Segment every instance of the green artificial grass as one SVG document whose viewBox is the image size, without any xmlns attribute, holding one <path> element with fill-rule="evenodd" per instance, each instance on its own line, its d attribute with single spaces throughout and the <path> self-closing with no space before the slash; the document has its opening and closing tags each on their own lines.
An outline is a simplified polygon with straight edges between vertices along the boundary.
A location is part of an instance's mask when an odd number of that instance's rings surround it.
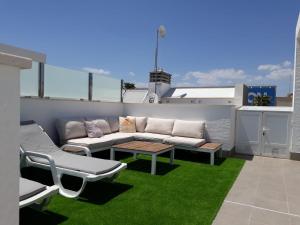
<svg viewBox="0 0 300 225">
<path fill-rule="evenodd" d="M 244 163 L 244 160 L 233 158 L 217 159 L 215 166 L 210 166 L 209 161 L 208 154 L 194 153 L 183 151 L 177 151 L 175 157 L 174 166 L 168 164 L 168 155 L 157 158 L 160 162 L 157 165 L 157 175 L 153 177 L 150 173 L 151 164 L 150 157 L 146 156 L 140 156 L 138 160 L 134 160 L 128 154 L 116 153 L 117 159 L 128 163 L 128 169 L 122 171 L 119 177 L 112 183 L 99 182 L 89 183 L 79 199 L 68 199 L 58 195 L 53 198 L 46 211 L 40 212 L 29 208 L 25 208 L 20 211 L 20 224 L 32 225 L 39 224 L 48 225 L 52 224 L 93 225 L 188 225 L 207 225 L 211 224 L 219 209 L 227 193 L 230 189 Z M 22 172 L 24 176 L 45 183 L 49 182 L 51 178 L 49 173 L 38 169 L 33 169 L 29 168 Z M 65 186 L 74 187 L 78 186 L 78 182 L 73 178 L 67 177 L 64 180 Z M 107 155 L 100 155 L 100 157 L 107 157 Z"/>
</svg>

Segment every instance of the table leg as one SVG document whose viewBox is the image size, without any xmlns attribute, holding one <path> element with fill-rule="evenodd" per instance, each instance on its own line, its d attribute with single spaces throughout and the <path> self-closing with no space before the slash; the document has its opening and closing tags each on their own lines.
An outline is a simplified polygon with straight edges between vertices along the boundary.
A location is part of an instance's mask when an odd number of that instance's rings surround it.
<svg viewBox="0 0 300 225">
<path fill-rule="evenodd" d="M 151 174 L 154 175 L 156 174 L 156 167 L 157 155 L 156 154 L 152 154 L 151 170 Z"/>
<path fill-rule="evenodd" d="M 219 158 L 222 158 L 223 157 L 222 152 L 222 148 L 220 148 L 219 151 Z"/>
<path fill-rule="evenodd" d="M 133 157 L 135 161 L 137 158 L 137 153 L 133 153 Z"/>
<path fill-rule="evenodd" d="M 115 152 L 113 148 L 111 148 L 110 151 L 110 159 L 113 160 L 115 159 Z"/>
<path fill-rule="evenodd" d="M 214 165 L 214 153 L 213 150 L 210 154 L 210 165 Z"/>
<path fill-rule="evenodd" d="M 172 165 L 174 160 L 175 150 L 176 149 L 172 149 L 170 153 L 170 164 Z"/>
</svg>

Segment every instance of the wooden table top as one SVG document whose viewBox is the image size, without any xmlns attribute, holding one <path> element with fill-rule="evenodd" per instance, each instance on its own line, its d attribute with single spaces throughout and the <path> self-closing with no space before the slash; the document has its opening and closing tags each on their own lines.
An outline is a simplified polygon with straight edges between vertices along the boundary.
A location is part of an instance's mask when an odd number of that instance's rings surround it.
<svg viewBox="0 0 300 225">
<path fill-rule="evenodd" d="M 173 145 L 159 143 L 143 141 L 133 141 L 125 143 L 124 143 L 112 146 L 112 148 L 115 148 L 127 150 L 133 150 L 147 152 L 151 152 L 155 153 L 166 150 L 166 149 L 174 147 Z"/>
</svg>

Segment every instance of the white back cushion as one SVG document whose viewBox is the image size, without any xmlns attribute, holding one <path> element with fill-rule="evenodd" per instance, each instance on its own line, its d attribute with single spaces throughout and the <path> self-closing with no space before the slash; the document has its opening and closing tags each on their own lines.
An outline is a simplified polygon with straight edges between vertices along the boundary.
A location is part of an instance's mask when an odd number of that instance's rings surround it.
<svg viewBox="0 0 300 225">
<path fill-rule="evenodd" d="M 111 132 L 115 132 L 119 131 L 119 117 L 115 116 L 112 116 L 107 118 L 107 122 L 108 122 L 110 126 Z"/>
<path fill-rule="evenodd" d="M 175 120 L 173 129 L 172 134 L 174 136 L 176 136 L 189 137 L 202 139 L 204 135 L 204 122 L 202 121 L 193 121 L 179 120 Z"/>
<path fill-rule="evenodd" d="M 87 135 L 86 129 L 84 123 L 84 119 L 82 118 L 68 119 L 62 118 L 64 119 L 57 119 L 55 124 L 59 135 L 60 140 L 60 144 L 64 144 L 67 140 L 71 139 L 76 138 L 86 137 Z"/>
<path fill-rule="evenodd" d="M 173 127 L 174 123 L 174 120 L 172 119 L 166 119 L 152 118 L 148 118 L 147 123 L 145 130 L 145 132 L 152 133 L 165 134 L 169 135 L 172 134 Z"/>
</svg>

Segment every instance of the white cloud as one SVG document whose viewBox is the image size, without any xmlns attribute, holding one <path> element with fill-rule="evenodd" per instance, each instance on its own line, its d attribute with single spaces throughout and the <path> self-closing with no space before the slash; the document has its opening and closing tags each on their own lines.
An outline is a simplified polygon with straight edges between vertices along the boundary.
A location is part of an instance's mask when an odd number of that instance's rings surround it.
<svg viewBox="0 0 300 225">
<path fill-rule="evenodd" d="M 134 77 L 136 74 L 133 72 L 129 72 L 128 75 L 132 77 Z"/>
<path fill-rule="evenodd" d="M 288 81 L 293 74 L 293 70 L 291 61 L 284 61 L 279 64 L 262 64 L 257 67 L 257 73 L 262 73 L 257 75 L 250 75 L 241 69 L 230 68 L 216 69 L 211 70 L 207 72 L 197 71 L 192 71 L 188 72 L 183 76 L 182 80 L 183 84 L 185 82 L 192 83 L 192 84 L 196 83 L 203 86 L 228 85 L 239 83 L 258 84 L 256 83 L 264 84 L 268 84 L 273 83 L 276 81 Z"/>
<path fill-rule="evenodd" d="M 270 72 L 270 73 L 266 75 L 266 78 L 272 80 L 280 80 L 290 78 L 293 74 L 293 69 L 289 68 L 279 68 L 281 69 L 274 70 Z"/>
<path fill-rule="evenodd" d="M 237 81 L 241 81 L 245 79 L 246 79 L 247 75 L 243 70 L 231 68 L 227 68 L 223 69 L 217 69 L 211 70 L 207 72 L 195 71 L 193 71 L 186 73 L 183 79 L 185 81 L 195 78 L 197 83 L 203 86 L 211 85 L 230 84 L 234 83 Z"/>
<path fill-rule="evenodd" d="M 267 72 L 267 74 L 265 74 L 265 78 L 271 80 L 276 80 L 276 81 L 285 79 L 289 78 L 293 75 L 293 71 L 292 64 L 290 61 L 285 61 L 280 64 L 271 64 L 259 65 L 257 70 Z"/>
<path fill-rule="evenodd" d="M 291 66 L 291 62 L 289 61 L 285 61 L 281 64 L 285 67 L 287 67 Z"/>
<path fill-rule="evenodd" d="M 271 71 L 276 70 L 281 68 L 281 66 L 279 65 L 267 64 L 263 64 L 265 65 L 259 65 L 257 69 L 260 71 Z"/>
<path fill-rule="evenodd" d="M 258 81 L 260 81 L 264 79 L 264 77 L 260 75 L 256 76 L 255 77 L 254 75 L 253 80 Z"/>
<path fill-rule="evenodd" d="M 99 68 L 85 67 L 81 69 L 84 69 L 82 70 L 89 72 L 98 74 L 102 75 L 106 75 L 106 76 L 111 74 L 111 73 L 110 71 Z"/>
</svg>

